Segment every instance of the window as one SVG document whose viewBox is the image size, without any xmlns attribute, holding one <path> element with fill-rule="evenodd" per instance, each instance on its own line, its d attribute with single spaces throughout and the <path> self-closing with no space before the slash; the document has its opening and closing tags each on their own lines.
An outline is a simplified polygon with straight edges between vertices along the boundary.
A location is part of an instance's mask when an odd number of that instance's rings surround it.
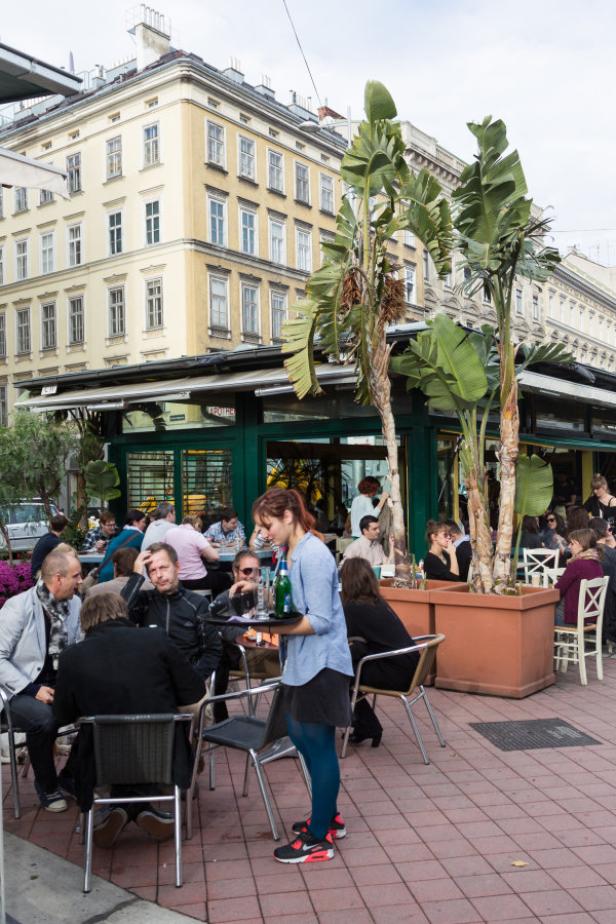
<svg viewBox="0 0 616 924">
<path fill-rule="evenodd" d="M 490 290 L 488 286 L 484 284 L 482 294 L 484 304 L 492 304 L 492 299 Z"/>
<path fill-rule="evenodd" d="M 81 157 L 80 153 L 76 153 L 66 158 L 66 166 L 68 177 L 68 185 L 69 193 L 72 194 L 82 191 L 81 180 Z"/>
<path fill-rule="evenodd" d="M 430 259 L 428 251 L 424 249 L 422 254 L 423 262 L 423 269 L 424 281 L 428 281 L 430 278 Z"/>
<path fill-rule="evenodd" d="M 241 289 L 242 321 L 242 335 L 248 335 L 255 336 L 259 334 L 258 291 L 257 286 L 242 284 Z"/>
<path fill-rule="evenodd" d="M 255 255 L 256 251 L 256 214 L 253 210 L 241 209 L 240 212 L 241 238 L 241 251 L 246 254 L 251 255 Z"/>
<path fill-rule="evenodd" d="M 285 222 L 270 218 L 270 258 L 273 263 L 282 264 L 286 263 L 285 230 Z"/>
<path fill-rule="evenodd" d="M 0 388 L 0 427 L 8 427 L 8 418 L 7 395 L 7 385 L 2 385 Z"/>
<path fill-rule="evenodd" d="M 415 248 L 416 244 L 416 241 L 414 233 L 408 230 L 404 230 L 404 245 L 406 246 Z"/>
<path fill-rule="evenodd" d="M 84 307 L 83 296 L 69 298 L 69 345 L 82 344 L 84 341 Z"/>
<path fill-rule="evenodd" d="M 109 289 L 108 298 L 109 320 L 109 337 L 116 337 L 125 335 L 125 299 L 123 287 Z"/>
<path fill-rule="evenodd" d="M 81 225 L 75 225 L 68 228 L 69 262 L 69 267 L 74 267 L 82 264 L 82 248 Z"/>
<path fill-rule="evenodd" d="M 268 152 L 268 189 L 282 193 L 284 189 L 283 155 L 270 149 Z"/>
<path fill-rule="evenodd" d="M 565 323 L 567 319 L 566 314 L 566 297 L 561 295 L 560 298 L 560 320 Z"/>
<path fill-rule="evenodd" d="M 255 144 L 254 140 L 239 136 L 239 175 L 244 178 L 255 180 L 256 176 L 255 151 Z"/>
<path fill-rule="evenodd" d="M 122 211 L 108 214 L 109 246 L 109 252 L 110 256 L 116 255 L 122 253 L 123 246 L 122 241 Z"/>
<path fill-rule="evenodd" d="M 31 351 L 30 307 L 17 310 L 16 315 L 16 351 L 18 355 L 29 354 Z"/>
<path fill-rule="evenodd" d="M 270 298 L 271 310 L 271 319 L 272 341 L 278 341 L 282 339 L 282 325 L 286 319 L 287 309 L 287 294 L 276 290 L 271 290 Z"/>
<path fill-rule="evenodd" d="M 163 327 L 163 307 L 162 284 L 162 278 L 154 278 L 146 281 L 146 329 L 150 330 Z"/>
<path fill-rule="evenodd" d="M 40 190 L 40 205 L 43 205 L 51 203 L 54 201 L 53 193 L 48 190 Z"/>
<path fill-rule="evenodd" d="M 3 189 L 0 185 L 0 219 L 4 219 L 4 196 Z"/>
<path fill-rule="evenodd" d="M 41 236 L 41 273 L 44 274 L 50 273 L 54 271 L 54 232 L 47 232 Z"/>
<path fill-rule="evenodd" d="M 532 300 L 532 312 L 533 320 L 538 321 L 539 319 L 539 300 L 538 295 L 533 295 Z"/>
<path fill-rule="evenodd" d="M 297 162 L 295 164 L 295 197 L 297 201 L 307 204 L 311 203 L 310 201 L 309 168 L 305 165 Z"/>
<path fill-rule="evenodd" d="M 210 301 L 210 329 L 228 332 L 229 328 L 228 307 L 228 287 L 226 278 L 211 276 L 209 281 Z"/>
<path fill-rule="evenodd" d="M 224 200 L 213 197 L 208 198 L 209 209 L 210 242 L 225 247 L 226 243 L 225 215 L 226 205 Z"/>
<path fill-rule="evenodd" d="M 146 235 L 146 245 L 152 245 L 160 242 L 160 204 L 158 200 L 145 203 Z"/>
<path fill-rule="evenodd" d="M 416 276 L 415 267 L 407 265 L 404 268 L 404 294 L 405 302 L 409 304 L 414 304 L 416 296 L 415 291 L 415 278 Z"/>
<path fill-rule="evenodd" d="M 208 162 L 224 168 L 225 164 L 225 149 L 224 130 L 223 126 L 212 122 L 207 122 L 207 158 Z"/>
<path fill-rule="evenodd" d="M 0 315 L 0 358 L 6 358 L 7 353 L 6 332 L 6 315 L 3 311 Z"/>
<path fill-rule="evenodd" d="M 523 293 L 521 289 L 516 289 L 515 294 L 515 300 L 516 314 L 521 316 L 524 312 L 523 307 Z"/>
<path fill-rule="evenodd" d="M 311 241 L 311 231 L 298 228 L 296 230 L 296 248 L 297 268 L 305 272 L 311 272 L 312 266 Z"/>
<path fill-rule="evenodd" d="M 26 279 L 28 276 L 28 239 L 15 242 L 16 251 L 16 278 L 18 281 Z"/>
<path fill-rule="evenodd" d="M 106 171 L 107 179 L 111 179 L 122 175 L 122 142 L 121 135 L 111 139 L 106 142 Z"/>
<path fill-rule="evenodd" d="M 548 297 L 548 313 L 550 317 L 555 318 L 555 293 L 551 291 Z"/>
<path fill-rule="evenodd" d="M 4 284 L 4 248 L 0 246 L 0 286 Z"/>
<path fill-rule="evenodd" d="M 333 214 L 334 212 L 334 193 L 333 178 L 326 174 L 320 174 L 320 207 L 321 211 Z"/>
<path fill-rule="evenodd" d="M 25 187 L 15 187 L 15 213 L 26 211 L 28 209 L 27 190 Z"/>
<path fill-rule="evenodd" d="M 159 163 L 160 158 L 159 137 L 159 124 L 155 123 L 144 127 L 144 166 L 151 166 Z"/>
<path fill-rule="evenodd" d="M 57 344 L 56 329 L 56 308 L 55 303 L 50 303 L 41 305 L 41 350 L 50 350 L 55 349 Z"/>
</svg>

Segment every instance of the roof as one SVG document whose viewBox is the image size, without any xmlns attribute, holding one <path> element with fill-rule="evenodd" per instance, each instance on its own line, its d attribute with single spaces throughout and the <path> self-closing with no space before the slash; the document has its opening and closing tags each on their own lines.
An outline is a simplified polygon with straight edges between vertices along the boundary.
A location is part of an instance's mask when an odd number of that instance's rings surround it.
<svg viewBox="0 0 616 924">
<path fill-rule="evenodd" d="M 0 105 L 52 94 L 72 95 L 79 92 L 81 81 L 78 77 L 10 47 L 0 43 Z"/>
</svg>

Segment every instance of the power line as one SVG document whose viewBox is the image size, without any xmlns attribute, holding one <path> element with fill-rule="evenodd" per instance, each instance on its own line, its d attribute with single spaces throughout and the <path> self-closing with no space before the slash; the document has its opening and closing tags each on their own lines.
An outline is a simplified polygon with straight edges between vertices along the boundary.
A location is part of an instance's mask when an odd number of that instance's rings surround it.
<svg viewBox="0 0 616 924">
<path fill-rule="evenodd" d="M 560 230 L 552 229 L 551 233 L 555 234 L 574 233 L 588 233 L 605 232 L 609 232 L 616 231 L 616 228 L 589 228 L 585 229 L 568 229 Z"/>
<path fill-rule="evenodd" d="M 298 46 L 304 61 L 318 101 L 320 106 L 322 106 L 321 98 L 305 54 L 288 6 L 286 0 L 282 0 L 283 5 L 290 23 Z"/>
</svg>

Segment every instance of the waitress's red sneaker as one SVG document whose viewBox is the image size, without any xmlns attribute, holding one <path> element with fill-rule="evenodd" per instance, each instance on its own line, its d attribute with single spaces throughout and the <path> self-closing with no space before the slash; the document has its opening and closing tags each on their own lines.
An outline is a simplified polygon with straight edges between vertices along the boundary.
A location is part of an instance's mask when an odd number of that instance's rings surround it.
<svg viewBox="0 0 616 924">
<path fill-rule="evenodd" d="M 332 839 L 329 832 L 323 840 L 318 840 L 307 832 L 301 832 L 294 841 L 287 845 L 276 849 L 273 856 L 279 862 L 292 864 L 321 862 L 333 859 L 335 853 Z"/>
<path fill-rule="evenodd" d="M 345 823 L 340 813 L 337 813 L 330 822 L 329 833 L 333 840 L 345 838 L 347 833 Z M 297 834 L 307 832 L 309 828 L 311 819 L 307 818 L 306 820 L 295 822 L 292 826 L 292 831 Z"/>
</svg>

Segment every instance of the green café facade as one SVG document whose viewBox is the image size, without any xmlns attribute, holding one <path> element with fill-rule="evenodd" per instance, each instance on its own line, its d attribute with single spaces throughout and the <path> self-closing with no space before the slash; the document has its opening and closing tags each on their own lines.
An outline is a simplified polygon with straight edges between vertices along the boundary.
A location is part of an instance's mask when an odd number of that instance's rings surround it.
<svg viewBox="0 0 616 924">
<path fill-rule="evenodd" d="M 259 347 L 173 360 L 71 373 L 19 383 L 21 394 L 16 405 L 36 411 L 88 412 L 98 423 L 108 443 L 108 456 L 120 472 L 122 498 L 115 508 L 119 516 L 130 506 L 150 510 L 163 499 L 175 503 L 179 516 L 202 512 L 213 518 L 222 507 L 234 507 L 248 528 L 253 500 L 269 485 L 298 486 L 312 505 L 320 504 L 333 527 L 341 528 L 360 479 L 369 473 L 385 480 L 387 468 L 379 421 L 373 409 L 354 404 L 352 368 L 320 362 L 317 372 L 324 394 L 299 401 L 289 385 L 279 347 Z M 574 485 L 580 499 L 589 496 L 592 471 L 601 471 L 616 488 L 616 376 L 579 366 L 567 370 L 543 368 L 523 374 L 520 405 L 522 451 L 538 452 Z M 425 520 L 434 516 L 464 517 L 465 497 L 461 486 L 457 450 L 459 437 L 454 420 L 428 413 L 421 393 L 406 393 L 404 379 L 393 378 L 393 400 L 398 435 L 404 504 L 412 549 L 423 555 Z M 496 442 L 493 438 L 488 447 L 493 515 L 497 515 Z M 395 350 L 402 349 L 416 324 L 391 334 Z"/>
</svg>

